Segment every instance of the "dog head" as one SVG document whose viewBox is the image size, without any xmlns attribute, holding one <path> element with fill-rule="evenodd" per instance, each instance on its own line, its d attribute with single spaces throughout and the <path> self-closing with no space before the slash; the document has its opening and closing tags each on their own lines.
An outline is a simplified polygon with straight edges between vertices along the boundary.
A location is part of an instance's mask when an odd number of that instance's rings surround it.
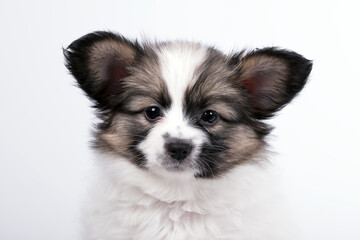
<svg viewBox="0 0 360 240">
<path fill-rule="evenodd" d="M 267 48 L 227 55 L 213 48 L 190 42 L 139 43 L 110 32 L 94 32 L 75 41 L 64 51 L 67 67 L 77 80 L 79 85 L 96 105 L 101 120 L 95 135 L 95 147 L 101 151 L 127 160 L 146 171 L 157 173 L 174 174 L 186 172 L 200 178 L 216 177 L 245 162 L 253 161 L 255 157 L 264 147 L 264 138 L 272 129 L 263 122 L 292 100 L 303 87 L 312 68 L 312 63 L 297 53 L 276 48 Z"/>
</svg>

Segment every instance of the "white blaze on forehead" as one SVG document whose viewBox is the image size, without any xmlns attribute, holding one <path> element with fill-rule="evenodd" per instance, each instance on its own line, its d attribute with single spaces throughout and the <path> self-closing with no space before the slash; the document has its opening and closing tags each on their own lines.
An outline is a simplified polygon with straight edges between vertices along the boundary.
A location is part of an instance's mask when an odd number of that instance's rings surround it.
<svg viewBox="0 0 360 240">
<path fill-rule="evenodd" d="M 185 91 L 189 85 L 193 84 L 197 77 L 195 74 L 195 69 L 203 63 L 206 57 L 207 53 L 207 48 L 198 44 L 194 43 L 180 42 L 176 42 L 165 46 L 160 50 L 159 55 L 161 73 L 163 78 L 166 83 L 172 102 L 172 107 L 181 108 L 184 95 Z"/>
<path fill-rule="evenodd" d="M 147 166 L 150 168 L 157 168 L 162 166 L 162 162 L 167 159 L 168 153 L 164 147 L 166 140 L 163 136 L 167 135 L 172 137 L 190 140 L 194 148 L 190 156 L 194 162 L 199 153 L 200 148 L 207 139 L 204 133 L 200 130 L 189 125 L 183 115 L 183 101 L 186 89 L 194 83 L 198 77 L 195 72 L 198 67 L 203 63 L 207 55 L 207 48 L 198 44 L 182 42 L 176 42 L 164 46 L 159 49 L 158 53 L 161 75 L 165 82 L 171 99 L 171 104 L 170 109 L 164 112 L 164 117 L 156 123 L 147 136 L 139 145 L 139 149 L 144 153 L 147 159 Z M 196 168 L 191 171 L 197 172 Z"/>
</svg>

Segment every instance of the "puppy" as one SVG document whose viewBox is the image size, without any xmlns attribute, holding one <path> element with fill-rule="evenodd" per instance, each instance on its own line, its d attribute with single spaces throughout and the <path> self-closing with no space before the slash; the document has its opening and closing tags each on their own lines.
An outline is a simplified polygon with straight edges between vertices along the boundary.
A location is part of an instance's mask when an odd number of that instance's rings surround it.
<svg viewBox="0 0 360 240">
<path fill-rule="evenodd" d="M 281 201 L 277 201 L 271 168 L 265 159 L 266 147 L 265 138 L 272 129 L 264 121 L 291 101 L 304 86 L 311 70 L 312 63 L 297 53 L 277 48 L 266 48 L 226 55 L 215 49 L 197 43 L 183 42 L 137 43 L 112 32 L 93 32 L 75 41 L 64 51 L 67 67 L 85 93 L 93 102 L 100 120 L 95 132 L 93 145 L 97 153 L 98 174 L 90 195 L 84 219 L 85 227 L 84 239 L 93 240 L 175 240 L 204 239 L 269 240 L 292 239 L 287 234 L 286 219 L 282 217 Z"/>
</svg>

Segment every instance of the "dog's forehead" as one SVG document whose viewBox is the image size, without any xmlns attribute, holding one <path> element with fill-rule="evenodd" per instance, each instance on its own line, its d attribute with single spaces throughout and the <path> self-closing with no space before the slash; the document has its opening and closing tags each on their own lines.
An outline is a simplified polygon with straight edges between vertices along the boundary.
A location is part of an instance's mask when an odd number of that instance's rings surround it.
<svg viewBox="0 0 360 240">
<path fill-rule="evenodd" d="M 197 43 L 181 42 L 174 42 L 166 44 L 159 49 L 158 54 L 160 73 L 165 82 L 170 96 L 174 105 L 181 105 L 186 89 L 191 88 L 198 78 L 200 73 L 199 68 L 207 60 L 209 49 Z"/>
<path fill-rule="evenodd" d="M 216 49 L 202 45 L 198 43 L 184 42 L 172 42 L 158 45 L 154 45 L 146 49 L 150 52 L 139 67 L 132 70 L 136 77 L 127 82 L 129 89 L 136 88 L 136 97 L 141 93 L 144 99 L 149 101 L 134 101 L 138 106 L 133 109 L 138 110 L 142 109 L 150 105 L 154 101 L 165 109 L 171 109 L 177 112 L 186 112 L 186 115 L 204 110 L 206 108 L 211 108 L 218 111 L 221 109 L 227 115 L 234 115 L 227 105 L 233 105 L 234 99 L 241 100 L 242 97 L 238 89 L 234 87 L 233 80 L 236 70 L 230 66 L 227 56 Z"/>
<path fill-rule="evenodd" d="M 204 108 L 212 108 L 218 110 L 225 111 L 224 115 L 237 115 L 228 107 L 229 103 L 233 103 L 235 98 L 240 101 L 242 97 L 237 88 L 233 88 L 232 79 L 236 73 L 235 69 L 230 67 L 227 56 L 221 52 L 213 48 L 202 45 L 198 43 L 184 42 L 173 42 L 164 45 L 159 48 L 157 54 L 159 69 L 159 74 L 166 87 L 166 92 L 169 96 L 171 100 L 171 107 L 176 109 L 180 112 L 184 111 L 188 114 L 192 111 L 198 111 Z"/>
</svg>

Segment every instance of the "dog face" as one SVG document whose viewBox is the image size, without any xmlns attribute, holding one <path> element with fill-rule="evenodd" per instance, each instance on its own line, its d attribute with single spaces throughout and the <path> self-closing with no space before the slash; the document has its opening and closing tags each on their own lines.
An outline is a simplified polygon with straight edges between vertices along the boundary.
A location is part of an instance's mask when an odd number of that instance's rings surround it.
<svg viewBox="0 0 360 240">
<path fill-rule="evenodd" d="M 216 177 L 245 162 L 254 161 L 255 157 L 264 147 L 264 137 L 270 132 L 270 128 L 262 120 L 267 119 L 289 102 L 302 89 L 311 70 L 312 63 L 296 53 L 275 48 L 266 48 L 247 53 L 243 52 L 227 56 L 213 48 L 194 43 L 182 42 L 174 42 L 153 44 L 132 42 L 119 35 L 108 32 L 94 32 L 75 41 L 64 51 L 67 67 L 77 80 L 79 85 L 94 102 L 102 121 L 95 135 L 95 146 L 98 150 L 127 160 L 149 172 L 169 174 L 188 173 L 200 178 Z"/>
</svg>

